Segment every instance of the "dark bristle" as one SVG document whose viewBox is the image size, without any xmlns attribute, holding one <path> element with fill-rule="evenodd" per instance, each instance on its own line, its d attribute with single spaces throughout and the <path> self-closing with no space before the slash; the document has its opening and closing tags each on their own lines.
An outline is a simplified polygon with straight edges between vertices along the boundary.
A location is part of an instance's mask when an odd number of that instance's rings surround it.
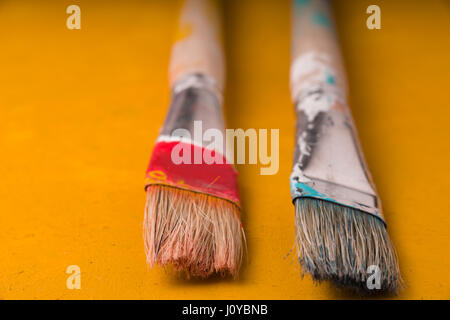
<svg viewBox="0 0 450 320">
<path fill-rule="evenodd" d="M 397 293 L 401 284 L 401 278 L 396 253 L 383 222 L 378 218 L 358 210 L 325 201 L 307 198 L 300 198 L 295 201 L 296 238 L 300 262 L 303 272 L 309 273 L 315 281 L 330 281 L 339 287 L 343 287 L 363 294 L 390 293 Z M 372 265 L 378 267 L 381 288 L 368 289 L 367 281 L 373 272 L 367 268 Z"/>
</svg>

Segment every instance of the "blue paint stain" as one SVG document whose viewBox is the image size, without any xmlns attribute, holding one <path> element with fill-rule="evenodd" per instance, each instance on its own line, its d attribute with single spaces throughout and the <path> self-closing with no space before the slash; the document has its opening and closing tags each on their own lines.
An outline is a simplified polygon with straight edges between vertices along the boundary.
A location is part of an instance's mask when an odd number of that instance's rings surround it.
<svg viewBox="0 0 450 320">
<path fill-rule="evenodd" d="M 296 176 L 293 172 L 290 177 L 290 181 L 291 195 L 293 201 L 298 198 L 309 198 L 327 201 L 333 203 L 341 205 L 346 207 L 355 209 L 365 211 L 360 205 L 358 206 L 346 203 L 342 203 L 330 197 L 325 194 L 319 192 L 305 183 L 298 182 L 295 178 Z M 353 259 L 353 253 L 350 247 L 350 251 L 351 259 Z M 373 215 L 380 217 L 378 212 Z M 334 264 L 331 268 L 335 268 Z M 382 222 L 384 220 L 381 218 Z"/>
<path fill-rule="evenodd" d="M 310 0 L 295 0 L 295 3 L 296 7 L 301 8 L 307 5 L 312 1 Z"/>
<path fill-rule="evenodd" d="M 315 189 L 304 183 L 297 182 L 294 178 L 295 174 L 292 174 L 290 178 L 290 182 L 291 192 L 293 198 L 298 197 L 308 197 L 317 198 L 333 202 L 337 202 L 336 201 L 328 197 L 328 196 L 317 191 Z"/>
<path fill-rule="evenodd" d="M 331 27 L 331 22 L 325 14 L 320 12 L 317 12 L 312 15 L 312 22 L 318 25 L 325 27 Z"/>
<path fill-rule="evenodd" d="M 305 197 L 309 197 L 321 199 L 333 202 L 337 202 L 335 200 L 328 197 L 328 196 L 317 191 L 313 188 L 303 183 L 295 183 L 294 185 L 296 193 L 299 196 Z M 297 189 L 302 189 L 301 193 L 297 193 Z"/>
<path fill-rule="evenodd" d="M 334 76 L 330 74 L 327 74 L 326 77 L 326 82 L 331 85 L 335 85 L 336 84 Z"/>
</svg>

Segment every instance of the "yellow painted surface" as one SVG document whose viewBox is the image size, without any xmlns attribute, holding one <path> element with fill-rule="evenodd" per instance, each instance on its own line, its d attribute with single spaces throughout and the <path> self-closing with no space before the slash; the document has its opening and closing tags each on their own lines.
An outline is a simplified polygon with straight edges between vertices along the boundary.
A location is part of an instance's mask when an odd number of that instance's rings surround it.
<svg viewBox="0 0 450 320">
<path fill-rule="evenodd" d="M 228 85 L 226 97 L 226 114 L 230 128 L 280 128 L 280 170 L 276 176 L 260 176 L 258 166 L 240 166 L 240 185 L 244 208 L 243 218 L 249 246 L 249 261 L 242 271 L 240 280 L 182 281 L 161 269 L 149 270 L 145 262 L 142 234 L 142 224 L 145 195 L 143 188 L 144 171 L 168 105 L 167 69 L 171 42 L 174 33 L 175 1 L 114 1 L 3 1 L 0 5 L 0 217 L 0 299 L 116 299 L 195 299 L 199 298 L 286 299 L 349 298 L 327 285 L 315 286 L 307 276 L 302 281 L 294 254 L 284 258 L 294 244 L 293 206 L 290 201 L 288 179 L 291 168 L 294 139 L 294 115 L 288 88 L 289 51 L 289 6 L 285 1 L 226 1 L 226 39 L 228 63 Z M 390 233 L 399 252 L 401 267 L 407 286 L 398 298 L 450 298 L 450 207 L 449 144 L 450 4 L 447 0 L 413 1 L 346 1 L 335 1 L 336 14 L 351 87 L 351 103 L 365 154 L 382 198 Z M 371 31 L 365 27 L 365 8 L 376 2 L 382 9 L 382 30 Z M 80 4 L 82 15 L 82 30 L 68 30 L 65 25 L 67 5 Z M 77 264 L 81 269 L 81 290 L 66 289 L 66 267 Z"/>
</svg>

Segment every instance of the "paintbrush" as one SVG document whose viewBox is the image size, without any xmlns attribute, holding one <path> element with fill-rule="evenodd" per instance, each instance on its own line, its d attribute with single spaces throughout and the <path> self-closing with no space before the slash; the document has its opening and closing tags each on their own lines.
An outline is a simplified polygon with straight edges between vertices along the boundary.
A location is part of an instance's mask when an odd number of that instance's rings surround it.
<svg viewBox="0 0 450 320">
<path fill-rule="evenodd" d="M 303 271 L 312 275 L 313 279 L 318 281 L 329 280 L 339 286 L 356 289 L 360 292 L 378 292 L 383 291 L 396 292 L 400 286 L 401 280 L 396 253 L 387 232 L 381 204 L 361 150 L 352 116 L 347 101 L 347 83 L 329 3 L 323 0 L 292 1 L 292 56 L 290 76 L 291 93 L 297 117 L 296 128 L 296 143 L 293 170 L 290 180 L 292 197 L 295 207 L 296 239 L 300 264 Z"/>
<path fill-rule="evenodd" d="M 224 137 L 224 122 L 222 112 L 222 94 L 224 89 L 225 73 L 224 53 L 222 42 L 220 10 L 217 2 L 209 0 L 187 0 L 181 5 L 176 40 L 172 48 L 169 70 L 169 79 L 171 90 L 171 102 L 167 116 L 152 154 L 146 176 L 147 201 L 145 210 L 144 235 L 147 262 L 151 265 L 171 265 L 177 270 L 185 272 L 187 276 L 204 277 L 214 274 L 237 276 L 245 249 L 245 241 L 240 216 L 240 203 L 236 170 L 225 157 L 226 152 L 213 143 L 203 146 L 204 135 L 208 132 Z"/>
</svg>

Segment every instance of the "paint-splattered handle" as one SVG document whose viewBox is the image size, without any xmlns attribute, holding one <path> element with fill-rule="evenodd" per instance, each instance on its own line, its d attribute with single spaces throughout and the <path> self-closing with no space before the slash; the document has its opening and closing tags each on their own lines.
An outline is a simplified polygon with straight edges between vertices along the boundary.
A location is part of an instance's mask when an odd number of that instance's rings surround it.
<svg viewBox="0 0 450 320">
<path fill-rule="evenodd" d="M 290 178 L 292 199 L 303 198 L 312 198 L 336 203 L 363 211 L 382 219 L 381 203 L 378 197 L 369 171 L 365 163 L 350 110 L 347 103 L 347 84 L 342 60 L 329 4 L 327 0 L 292 0 L 292 57 L 290 81 L 292 98 L 296 109 L 296 144 L 293 171 Z"/>
<path fill-rule="evenodd" d="M 172 49 L 169 71 L 169 81 L 172 88 L 181 79 L 193 74 L 199 74 L 207 78 L 212 81 L 219 92 L 223 92 L 225 77 L 225 67 L 221 26 L 222 24 L 218 1 L 214 0 L 184 0 L 181 7 L 177 32 L 175 42 Z"/>
<path fill-rule="evenodd" d="M 291 93 L 293 101 L 296 104 L 310 92 L 319 90 L 326 91 L 333 101 L 340 100 L 344 102 L 347 92 L 347 84 L 340 51 L 335 31 L 335 27 L 329 2 L 326 0 L 292 0 L 292 19 L 291 64 L 290 77 Z"/>
</svg>

